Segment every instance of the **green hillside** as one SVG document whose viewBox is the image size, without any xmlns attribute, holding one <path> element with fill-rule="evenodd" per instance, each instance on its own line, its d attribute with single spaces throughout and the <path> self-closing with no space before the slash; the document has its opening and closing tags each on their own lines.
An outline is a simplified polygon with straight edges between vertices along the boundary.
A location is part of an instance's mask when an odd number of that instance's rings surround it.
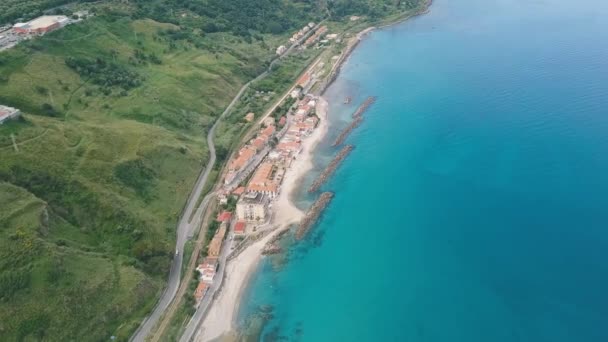
<svg viewBox="0 0 608 342">
<path fill-rule="evenodd" d="M 274 56 L 275 48 L 286 41 L 293 31 L 310 21 L 316 21 L 327 15 L 346 21 L 347 10 L 334 11 L 322 1 L 244 0 L 176 0 L 76 2 L 71 9 L 88 8 L 95 16 L 0 53 L 0 104 L 17 107 L 25 114 L 19 119 L 0 125 L 0 341 L 108 340 L 111 335 L 126 340 L 153 306 L 162 289 L 172 257 L 176 222 L 199 172 L 208 159 L 205 134 L 242 85 L 263 71 Z M 218 128 L 218 154 L 226 155 L 239 135 L 247 129 L 239 109 Z M 314 55 L 309 51 L 286 60 L 266 82 L 264 87 L 285 87 L 289 82 L 284 75 L 296 75 Z M 11 0 L 0 7 L 34 14 L 67 1 L 28 0 L 15 2 Z M 387 12 L 395 12 L 400 3 L 367 0 Z M 256 103 L 238 107 L 244 110 L 264 108 L 249 91 L 247 96 Z M 6 15 L 2 21 L 27 14 Z"/>
</svg>

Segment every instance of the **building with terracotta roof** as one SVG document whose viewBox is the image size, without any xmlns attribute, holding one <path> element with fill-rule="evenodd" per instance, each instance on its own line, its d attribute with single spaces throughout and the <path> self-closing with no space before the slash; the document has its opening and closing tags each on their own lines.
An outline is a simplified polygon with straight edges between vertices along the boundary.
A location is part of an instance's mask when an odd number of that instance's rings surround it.
<svg viewBox="0 0 608 342">
<path fill-rule="evenodd" d="M 287 121 L 285 116 L 282 116 L 279 121 L 279 126 L 283 126 L 285 125 Z"/>
<path fill-rule="evenodd" d="M 232 192 L 233 195 L 240 196 L 245 192 L 246 188 L 242 186 L 237 188 Z"/>
<path fill-rule="evenodd" d="M 291 141 L 289 142 L 280 142 L 276 147 L 277 150 L 282 151 L 288 152 L 293 154 L 297 154 L 301 152 L 302 148 L 302 146 L 300 142 L 295 141 Z"/>
<path fill-rule="evenodd" d="M 268 125 L 263 131 L 262 129 L 261 135 L 269 138 L 274 134 L 275 130 L 276 130 L 274 125 Z"/>
<path fill-rule="evenodd" d="M 248 166 L 253 159 L 257 151 L 251 146 L 246 146 L 240 149 L 238 155 L 235 159 L 233 159 L 229 165 L 229 170 L 234 171 L 238 171 Z"/>
<path fill-rule="evenodd" d="M 278 182 L 275 181 L 274 177 L 276 170 L 275 166 L 269 162 L 263 162 L 257 169 L 247 186 L 247 191 L 249 192 L 260 193 L 271 197 L 275 197 L 278 193 L 278 189 L 279 187 Z"/>
<path fill-rule="evenodd" d="M 224 212 L 220 213 L 216 219 L 216 221 L 220 222 L 229 223 L 232 217 L 232 213 L 228 211 L 222 211 Z"/>
<path fill-rule="evenodd" d="M 267 139 L 262 138 L 264 137 L 259 137 L 255 139 L 254 138 L 251 142 L 251 145 L 258 151 L 260 151 L 265 147 L 267 143 Z"/>
<path fill-rule="evenodd" d="M 239 221 L 235 224 L 234 229 L 234 234 L 237 235 L 243 235 L 245 234 L 246 226 L 246 222 L 244 221 Z"/>
<path fill-rule="evenodd" d="M 226 222 L 222 223 L 209 244 L 208 251 L 208 255 L 214 257 L 218 257 L 220 253 L 223 242 L 227 228 L 227 227 Z"/>
<path fill-rule="evenodd" d="M 194 297 L 197 303 L 199 303 L 207 292 L 209 285 L 204 282 L 200 281 L 194 293 Z"/>
<path fill-rule="evenodd" d="M 310 73 L 306 72 L 297 80 L 297 85 L 303 88 L 306 88 L 309 84 L 310 86 L 311 78 Z"/>
</svg>

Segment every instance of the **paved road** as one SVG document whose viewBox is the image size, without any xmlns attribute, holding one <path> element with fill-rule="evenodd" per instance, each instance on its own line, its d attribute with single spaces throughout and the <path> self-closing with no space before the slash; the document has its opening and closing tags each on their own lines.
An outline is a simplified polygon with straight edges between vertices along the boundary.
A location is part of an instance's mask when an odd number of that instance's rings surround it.
<svg viewBox="0 0 608 342">
<path fill-rule="evenodd" d="M 130 340 L 134 342 L 144 342 L 147 337 L 176 295 L 180 282 L 183 257 L 183 250 L 185 243 L 194 233 L 202 218 L 202 214 L 208 205 L 213 193 L 207 194 L 197 209 L 195 207 L 211 171 L 216 161 L 216 152 L 214 142 L 214 137 L 216 129 L 220 121 L 232 110 L 243 94 L 251 84 L 265 77 L 269 74 L 276 63 L 283 57 L 288 55 L 299 43 L 291 46 L 280 56 L 272 61 L 266 70 L 255 78 L 244 85 L 216 121 L 207 134 L 207 143 L 210 154 L 209 160 L 205 168 L 201 171 L 193 189 L 177 226 L 176 251 L 178 251 L 174 257 L 171 266 L 167 286 L 160 299 L 153 311 L 142 323 Z M 276 108 L 276 104 L 272 109 L 266 113 L 270 113 Z M 215 293 L 215 289 L 208 291 L 210 294 Z M 219 265 L 223 269 L 223 262 Z M 195 215 L 191 214 L 196 210 Z"/>
<path fill-rule="evenodd" d="M 213 194 L 211 193 L 207 194 L 197 209 L 195 207 L 211 171 L 216 161 L 216 153 L 213 139 L 218 124 L 234 107 L 240 98 L 251 83 L 260 79 L 268 74 L 268 69 L 255 79 L 245 84 L 240 90 L 229 105 L 217 120 L 209 131 L 207 137 L 207 143 L 210 154 L 209 160 L 205 168 L 201 171 L 193 190 L 187 202 L 186 207 L 177 226 L 176 250 L 179 251 L 174 257 L 172 262 L 167 286 L 153 312 L 145 319 L 140 327 L 131 338 L 131 341 L 138 342 L 143 342 L 154 327 L 168 306 L 174 298 L 180 283 L 184 244 L 200 222 L 202 216 L 201 214 L 206 208 Z M 190 220 L 195 209 L 197 214 Z"/>
<path fill-rule="evenodd" d="M 268 68 L 254 79 L 248 82 L 242 87 L 211 128 L 207 135 L 207 143 L 210 154 L 209 160 L 205 168 L 201 171 L 193 189 L 177 226 L 176 251 L 179 251 L 175 254 L 171 266 L 167 286 L 160 299 L 153 311 L 142 323 L 130 340 L 134 342 L 144 342 L 145 340 L 175 297 L 180 283 L 182 263 L 183 261 L 183 250 L 186 240 L 192 237 L 202 219 L 202 214 L 206 209 L 213 194 L 212 192 L 206 195 L 198 208 L 196 208 L 197 201 L 201 194 L 208 177 L 216 162 L 216 152 L 214 142 L 214 137 L 216 129 L 219 123 L 224 117 L 230 113 L 241 97 L 251 84 L 266 77 L 272 70 L 274 66 L 279 60 L 287 55 L 308 36 L 305 36 L 299 41 L 288 48 L 282 55 L 275 59 L 269 64 Z M 210 295 L 214 294 L 220 285 L 212 286 L 213 291 L 207 291 Z M 277 107 L 280 101 L 275 106 L 266 113 L 265 118 Z M 210 303 L 202 303 L 202 307 L 207 307 Z M 223 262 L 219 265 L 223 272 Z M 282 101 L 289 93 L 288 93 L 280 100 Z M 322 24 L 320 23 L 315 28 L 315 30 Z M 196 210 L 195 215 L 191 214 Z"/>
</svg>

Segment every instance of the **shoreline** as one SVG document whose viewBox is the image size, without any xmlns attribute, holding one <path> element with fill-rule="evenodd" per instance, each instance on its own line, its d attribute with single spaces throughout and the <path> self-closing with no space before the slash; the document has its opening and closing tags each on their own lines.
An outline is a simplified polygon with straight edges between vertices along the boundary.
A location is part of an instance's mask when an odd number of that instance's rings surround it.
<svg viewBox="0 0 608 342">
<path fill-rule="evenodd" d="M 218 296 L 212 304 L 199 330 L 194 339 L 196 341 L 208 341 L 217 339 L 223 336 L 228 337 L 234 333 L 235 323 L 244 293 L 254 272 L 257 268 L 262 258 L 262 252 L 269 241 L 298 221 L 304 216 L 304 212 L 296 207 L 292 199 L 301 184 L 303 177 L 314 168 L 313 159 L 315 149 L 325 136 L 329 128 L 328 115 L 328 102 L 321 96 L 315 109 L 320 119 L 319 124 L 312 134 L 302 142 L 303 150 L 286 172 L 279 196 L 273 203 L 272 208 L 275 214 L 272 223 L 277 229 L 263 238 L 247 247 L 236 257 L 228 262 L 226 266 L 224 284 Z"/>
<path fill-rule="evenodd" d="M 328 101 L 322 96 L 338 77 L 344 64 L 348 61 L 351 54 L 363 39 L 371 32 L 401 23 L 418 16 L 428 13 L 433 0 L 427 0 L 423 7 L 417 11 L 394 20 L 383 23 L 379 26 L 370 26 L 358 32 L 349 42 L 329 74 L 327 82 L 321 91 L 316 109 L 321 122 L 312 134 L 302 142 L 303 149 L 287 171 L 284 178 L 279 195 L 272 205 L 272 210 L 275 214 L 271 223 L 279 228 L 246 248 L 236 257 L 228 262 L 223 286 L 220 291 L 219 295 L 212 303 L 209 310 L 193 340 L 198 342 L 213 341 L 238 341 L 238 333 L 235 328 L 238 312 L 242 303 L 242 298 L 251 278 L 263 256 L 262 253 L 267 244 L 276 236 L 304 217 L 304 212 L 295 205 L 293 198 L 302 182 L 302 178 L 313 168 L 313 151 L 326 135 L 329 129 L 328 114 Z"/>
</svg>

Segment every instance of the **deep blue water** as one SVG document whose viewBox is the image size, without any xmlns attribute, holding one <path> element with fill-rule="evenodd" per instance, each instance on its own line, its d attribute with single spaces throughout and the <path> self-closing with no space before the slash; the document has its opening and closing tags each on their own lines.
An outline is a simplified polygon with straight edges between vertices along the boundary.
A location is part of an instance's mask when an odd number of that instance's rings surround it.
<svg viewBox="0 0 608 342">
<path fill-rule="evenodd" d="M 435 0 L 430 13 L 402 24 L 373 33 L 357 49 L 330 90 L 332 129 L 316 160 L 320 170 L 336 151 L 328 145 L 347 123 L 353 110 L 368 95 L 378 95 L 378 102 L 365 115 L 365 121 L 347 140 L 357 147 L 324 189 L 337 192 L 334 200 L 308 240 L 290 249 L 283 264 L 270 258 L 263 261 L 248 290 L 240 310 L 243 323 L 263 305 L 273 306 L 272 317 L 263 327 L 262 337 L 274 341 L 278 335 L 288 341 L 546 341 L 607 342 L 608 338 L 608 19 L 608 2 L 597 0 Z M 350 94 L 354 102 L 346 107 L 341 100 Z M 304 207 L 310 200 L 302 190 L 300 201 Z"/>
</svg>

